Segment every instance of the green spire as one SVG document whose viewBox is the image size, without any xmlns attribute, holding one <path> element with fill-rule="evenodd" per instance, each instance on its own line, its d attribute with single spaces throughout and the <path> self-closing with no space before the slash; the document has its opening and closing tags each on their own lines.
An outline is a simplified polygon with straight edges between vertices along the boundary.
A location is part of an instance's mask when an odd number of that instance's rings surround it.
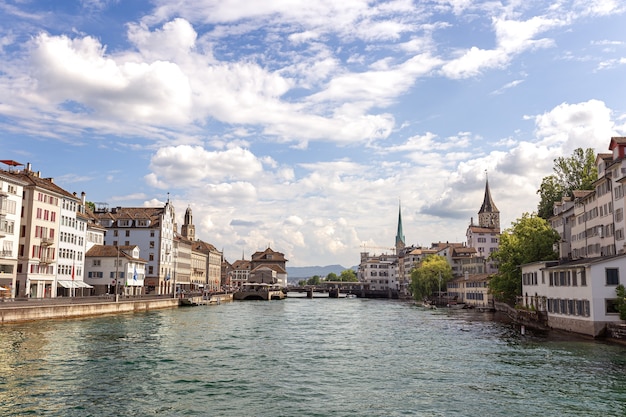
<svg viewBox="0 0 626 417">
<path fill-rule="evenodd" d="M 399 202 L 399 209 L 398 222 L 396 238 L 396 248 L 405 246 L 405 237 L 403 234 L 402 220 L 401 213 L 401 205 Z"/>
</svg>

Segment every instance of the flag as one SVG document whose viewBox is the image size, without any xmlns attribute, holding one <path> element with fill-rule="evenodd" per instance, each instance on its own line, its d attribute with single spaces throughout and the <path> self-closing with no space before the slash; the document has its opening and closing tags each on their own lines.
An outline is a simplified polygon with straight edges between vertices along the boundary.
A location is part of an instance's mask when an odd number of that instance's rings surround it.
<svg viewBox="0 0 626 417">
<path fill-rule="evenodd" d="M 76 278 L 75 277 L 74 265 L 72 265 L 71 275 L 72 281 Z"/>
<path fill-rule="evenodd" d="M 136 266 L 134 267 L 133 280 L 136 281 L 137 281 L 137 273 Z"/>
</svg>

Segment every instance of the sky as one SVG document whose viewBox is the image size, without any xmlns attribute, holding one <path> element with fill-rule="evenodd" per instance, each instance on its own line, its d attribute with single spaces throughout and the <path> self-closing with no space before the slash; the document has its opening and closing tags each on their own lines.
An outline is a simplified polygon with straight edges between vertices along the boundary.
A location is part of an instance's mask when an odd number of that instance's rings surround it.
<svg viewBox="0 0 626 417">
<path fill-rule="evenodd" d="M 400 206 L 406 244 L 428 247 L 434 242 L 464 242 L 468 225 L 481 207 L 487 178 L 504 230 L 523 214 L 537 211 L 541 179 L 552 173 L 555 158 L 569 156 L 579 147 L 607 153 L 611 136 L 626 136 L 626 4 L 620 0 L 513 0 L 509 1 L 421 0 L 176 0 L 0 0 L 0 158 L 27 164 L 68 191 L 87 194 L 87 200 L 110 207 L 160 206 L 171 200 L 180 226 L 186 209 L 191 207 L 197 237 L 218 247 L 231 262 L 268 247 L 285 254 L 290 266 L 357 265 L 361 252 L 392 253 Z"/>
</svg>

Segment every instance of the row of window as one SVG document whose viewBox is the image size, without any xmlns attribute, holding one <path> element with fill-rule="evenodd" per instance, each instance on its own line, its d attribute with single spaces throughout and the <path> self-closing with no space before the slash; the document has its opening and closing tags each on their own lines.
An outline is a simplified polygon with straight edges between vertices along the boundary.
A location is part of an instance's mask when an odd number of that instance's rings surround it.
<svg viewBox="0 0 626 417">
<path fill-rule="evenodd" d="M 465 298 L 467 299 L 465 300 L 470 300 L 483 301 L 484 299 L 484 293 L 480 292 L 476 292 L 478 293 L 466 293 Z"/>
<path fill-rule="evenodd" d="M 587 286 L 586 273 L 586 269 L 582 269 L 578 270 L 557 271 L 549 273 L 549 286 L 578 286 L 578 278 L 580 275 L 580 286 Z"/>
<path fill-rule="evenodd" d="M 71 259 L 75 260 L 82 261 L 83 257 L 83 252 L 81 251 L 77 251 L 69 249 L 61 248 L 59 248 L 59 258 L 66 259 Z"/>
<path fill-rule="evenodd" d="M 567 315 L 579 316 L 586 317 L 590 317 L 590 302 L 587 300 L 559 299 L 548 298 L 547 301 L 547 308 L 549 313 Z"/>
<path fill-rule="evenodd" d="M 58 198 L 53 196 L 48 195 L 44 193 L 38 192 L 37 199 L 39 201 L 56 206 L 58 206 Z"/>
</svg>

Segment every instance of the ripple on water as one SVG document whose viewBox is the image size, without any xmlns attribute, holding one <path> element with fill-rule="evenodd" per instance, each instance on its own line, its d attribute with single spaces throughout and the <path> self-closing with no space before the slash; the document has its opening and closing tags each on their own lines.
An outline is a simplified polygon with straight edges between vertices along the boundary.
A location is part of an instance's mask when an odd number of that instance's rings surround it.
<svg viewBox="0 0 626 417">
<path fill-rule="evenodd" d="M 570 415 L 601 416 L 626 414 L 626 356 L 624 348 L 587 340 L 552 338 L 528 331 L 525 337 L 512 324 L 486 319 L 493 316 L 464 311 L 424 310 L 407 303 L 382 300 L 301 299 L 272 302 L 229 303 L 216 306 L 161 311 L 79 320 L 45 322 L 0 326 L 0 415 L 123 416 L 157 415 L 164 416 L 355 416 L 453 416 L 458 415 L 523 416 Z"/>
</svg>

